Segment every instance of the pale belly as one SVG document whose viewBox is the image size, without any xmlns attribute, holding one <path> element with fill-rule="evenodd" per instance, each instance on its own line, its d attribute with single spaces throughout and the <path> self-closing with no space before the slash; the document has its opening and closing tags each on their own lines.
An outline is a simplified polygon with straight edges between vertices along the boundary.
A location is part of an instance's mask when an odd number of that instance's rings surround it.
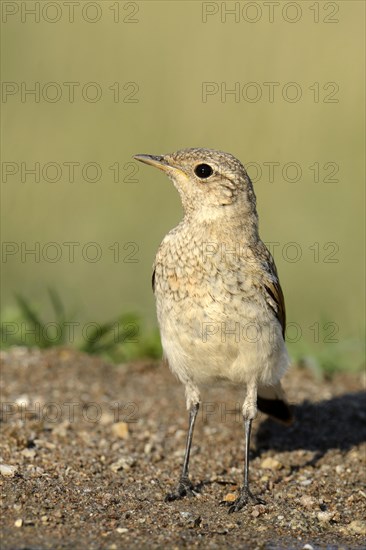
<svg viewBox="0 0 366 550">
<path fill-rule="evenodd" d="M 233 300 L 223 304 L 208 299 L 203 301 L 202 307 L 189 299 L 181 302 L 169 302 L 162 296 L 157 296 L 157 310 L 163 348 L 170 367 L 184 384 L 188 379 L 198 386 L 215 384 L 219 381 L 245 385 L 254 378 L 260 385 L 272 385 L 278 382 L 288 366 L 289 361 L 279 322 L 257 303 L 249 301 Z"/>
</svg>

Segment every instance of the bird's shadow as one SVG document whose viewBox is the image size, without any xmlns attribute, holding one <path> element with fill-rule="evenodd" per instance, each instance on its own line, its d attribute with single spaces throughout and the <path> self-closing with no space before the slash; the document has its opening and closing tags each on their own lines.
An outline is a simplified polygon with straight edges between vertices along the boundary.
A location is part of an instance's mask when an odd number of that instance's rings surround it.
<svg viewBox="0 0 366 550">
<path fill-rule="evenodd" d="M 312 462 L 316 461 L 330 449 L 339 449 L 345 452 L 354 446 L 366 441 L 366 392 L 348 393 L 315 403 L 306 401 L 294 407 L 294 413 L 295 419 L 292 425 L 288 427 L 283 426 L 269 418 L 260 424 L 256 436 L 257 455 L 268 449 L 273 449 L 280 452 L 299 450 L 306 450 L 315 452 Z"/>
</svg>

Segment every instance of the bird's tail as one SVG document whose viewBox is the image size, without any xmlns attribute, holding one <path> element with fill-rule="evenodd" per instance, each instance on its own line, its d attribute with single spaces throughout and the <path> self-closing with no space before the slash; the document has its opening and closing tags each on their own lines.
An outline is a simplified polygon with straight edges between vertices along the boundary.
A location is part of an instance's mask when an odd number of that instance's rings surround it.
<svg viewBox="0 0 366 550">
<path fill-rule="evenodd" d="M 257 404 L 259 410 L 288 425 L 292 423 L 293 417 L 292 407 L 288 403 L 283 389 L 280 383 L 273 386 L 261 387 L 258 389 Z"/>
</svg>

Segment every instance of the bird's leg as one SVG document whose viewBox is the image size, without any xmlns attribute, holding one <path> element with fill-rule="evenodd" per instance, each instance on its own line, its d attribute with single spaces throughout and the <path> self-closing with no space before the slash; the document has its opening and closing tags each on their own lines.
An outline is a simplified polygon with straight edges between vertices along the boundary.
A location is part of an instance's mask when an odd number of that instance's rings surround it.
<svg viewBox="0 0 366 550">
<path fill-rule="evenodd" d="M 240 491 L 239 497 L 232 504 L 229 509 L 229 514 L 240 510 L 251 500 L 254 504 L 264 504 L 264 501 L 253 495 L 249 488 L 249 461 L 250 441 L 252 422 L 257 413 L 257 407 L 256 403 L 257 397 L 257 390 L 256 383 L 249 385 L 247 395 L 243 405 L 243 414 L 245 430 L 245 449 L 244 453 L 245 457 L 244 468 L 244 481 Z"/>
<path fill-rule="evenodd" d="M 189 428 L 187 437 L 185 454 L 183 466 L 181 476 L 178 485 L 177 491 L 166 496 L 165 501 L 168 502 L 175 500 L 180 499 L 187 495 L 191 496 L 194 495 L 193 486 L 189 478 L 189 460 L 193 434 L 195 422 L 199 408 L 199 404 L 198 402 L 191 405 L 189 419 Z"/>
</svg>

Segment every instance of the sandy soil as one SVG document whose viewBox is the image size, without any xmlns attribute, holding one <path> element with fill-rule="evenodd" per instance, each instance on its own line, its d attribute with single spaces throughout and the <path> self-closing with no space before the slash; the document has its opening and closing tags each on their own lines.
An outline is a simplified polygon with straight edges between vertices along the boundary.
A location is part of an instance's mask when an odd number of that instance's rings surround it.
<svg viewBox="0 0 366 550">
<path fill-rule="evenodd" d="M 338 374 L 330 380 L 322 380 L 308 369 L 292 368 L 284 380 L 291 403 L 296 403 L 296 422 L 287 429 L 262 415 L 256 420 L 253 434 L 251 470 L 252 491 L 266 501 L 266 505 L 250 506 L 237 514 L 229 514 L 222 501 L 230 501 L 242 480 L 243 429 L 240 414 L 241 395 L 219 389 L 207 393 L 198 418 L 191 458 L 191 478 L 201 491 L 197 496 L 170 503 L 164 503 L 164 495 L 175 488 L 182 462 L 187 426 L 183 389 L 163 365 L 149 361 L 117 366 L 106 364 L 101 360 L 66 349 L 44 351 L 16 348 L 2 354 L 2 433 L 0 450 L 1 474 L 1 550 L 154 548 L 305 548 L 365 548 L 366 528 L 366 489 L 365 485 L 366 423 L 364 380 L 362 375 Z"/>
</svg>

